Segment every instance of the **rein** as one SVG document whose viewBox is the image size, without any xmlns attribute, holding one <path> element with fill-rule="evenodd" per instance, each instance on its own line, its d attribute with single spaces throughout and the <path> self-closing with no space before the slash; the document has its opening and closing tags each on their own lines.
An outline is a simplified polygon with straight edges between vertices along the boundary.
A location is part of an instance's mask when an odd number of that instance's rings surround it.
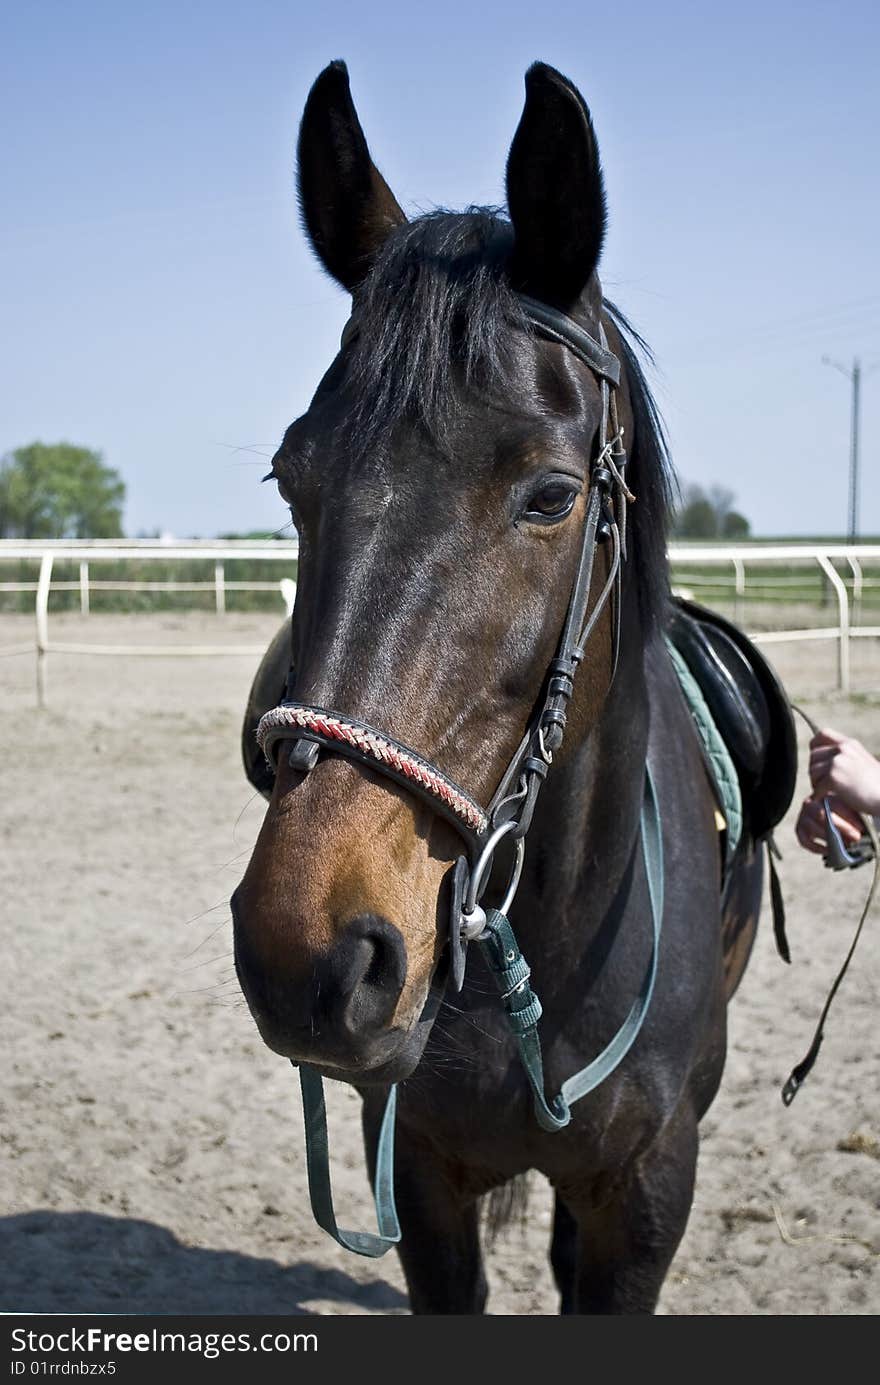
<svg viewBox="0 0 880 1385">
<path fill-rule="evenodd" d="M 828 847 L 823 859 L 826 866 L 835 871 L 856 868 L 873 857 L 873 875 L 864 906 L 847 953 L 827 996 L 808 1049 L 803 1059 L 795 1065 L 781 1090 L 782 1102 L 787 1106 L 791 1104 L 800 1087 L 816 1062 L 824 1037 L 824 1026 L 835 996 L 845 976 L 880 884 L 880 841 L 871 816 L 859 814 L 864 828 L 864 837 L 854 850 L 848 850 L 833 820 L 830 802 L 827 796 L 823 801 Z M 800 707 L 792 703 L 792 710 L 798 713 L 809 727 L 812 735 L 819 734 L 820 728 Z"/>
<path fill-rule="evenodd" d="M 546 1131 L 562 1130 L 571 1120 L 571 1106 L 608 1077 L 620 1063 L 641 1029 L 654 990 L 663 907 L 663 862 L 661 822 L 652 776 L 647 764 L 640 829 L 652 918 L 652 950 L 640 991 L 620 1029 L 596 1059 L 564 1082 L 558 1095 L 547 1102 L 538 1026 L 542 1005 L 529 985 L 530 973 L 507 916 L 518 888 L 528 831 L 541 787 L 563 739 L 576 672 L 603 610 L 612 603 L 612 682 L 619 653 L 621 606 L 621 568 L 627 556 L 626 505 L 635 499 L 625 483 L 626 457 L 615 392 L 620 382 L 620 361 L 610 350 L 601 321 L 597 341 L 567 315 L 523 295 L 519 299 L 526 319 L 539 334 L 566 347 L 597 376 L 602 397 L 597 452 L 590 465 L 588 496 L 578 565 L 556 653 L 545 675 L 543 697 L 485 810 L 467 792 L 417 752 L 366 723 L 339 712 L 287 700 L 262 716 L 256 737 L 271 767 L 280 742 L 293 740 L 288 764 L 306 774 L 314 767 L 322 749 L 346 756 L 405 786 L 455 827 L 467 849 L 453 868 L 449 946 L 453 986 L 460 991 L 464 980 L 467 944 L 478 942 L 496 982 L 532 1093 L 536 1121 Z M 372 1257 L 383 1254 L 400 1239 L 393 1192 L 393 1141 L 396 1086 L 390 1087 L 378 1143 L 374 1192 L 379 1234 L 340 1230 L 333 1207 L 322 1077 L 307 1065 L 300 1065 L 310 1194 L 316 1222 L 347 1249 Z M 480 905 L 500 842 L 508 835 L 515 844 L 514 863 L 500 910 Z M 613 545 L 608 575 L 591 611 L 589 603 L 597 547 L 606 536 Z M 343 346 L 358 329 L 354 317 L 343 332 Z"/>
</svg>

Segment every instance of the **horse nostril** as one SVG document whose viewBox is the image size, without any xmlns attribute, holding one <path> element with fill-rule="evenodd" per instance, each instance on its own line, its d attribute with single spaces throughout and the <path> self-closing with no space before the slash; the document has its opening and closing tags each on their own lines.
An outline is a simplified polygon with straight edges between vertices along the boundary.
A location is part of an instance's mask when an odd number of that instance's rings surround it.
<svg viewBox="0 0 880 1385">
<path fill-rule="evenodd" d="M 387 983 L 389 971 L 387 964 L 385 946 L 370 939 L 368 944 L 372 950 L 372 957 L 363 976 L 363 984 L 367 986 L 381 986 Z"/>
<path fill-rule="evenodd" d="M 406 978 L 406 951 L 401 933 L 393 924 L 376 915 L 361 915 L 350 923 L 329 958 L 330 985 L 324 994 L 332 1008 L 334 1000 L 341 1006 L 346 1026 L 358 1030 L 385 1024 L 391 1019 Z"/>
<path fill-rule="evenodd" d="M 379 915 L 363 914 L 336 928 L 335 941 L 328 951 L 306 957 L 286 955 L 281 942 L 275 955 L 265 953 L 247 926 L 247 916 L 239 890 L 233 904 L 236 970 L 242 990 L 266 1043 L 276 1051 L 306 1061 L 304 1054 L 344 1055 L 348 1063 L 364 1046 L 388 1037 L 407 977 L 407 953 L 401 930 Z"/>
</svg>

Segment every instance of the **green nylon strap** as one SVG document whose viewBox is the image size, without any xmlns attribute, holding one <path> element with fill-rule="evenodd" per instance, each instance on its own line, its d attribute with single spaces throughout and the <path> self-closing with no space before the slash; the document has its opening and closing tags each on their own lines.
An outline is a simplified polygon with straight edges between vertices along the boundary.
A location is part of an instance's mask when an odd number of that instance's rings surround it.
<svg viewBox="0 0 880 1385">
<path fill-rule="evenodd" d="M 560 1092 L 549 1104 L 545 1096 L 542 1052 L 536 1026 L 541 1013 L 540 1003 L 528 984 L 529 970 L 521 954 L 508 918 L 496 910 L 487 910 L 487 932 L 479 940 L 502 996 L 502 1000 L 517 1042 L 520 1058 L 532 1090 L 536 1117 L 543 1130 L 554 1131 L 565 1127 L 571 1120 L 571 1105 L 603 1082 L 619 1064 L 639 1034 L 650 1004 L 656 976 L 664 899 L 664 880 L 661 821 L 651 770 L 646 766 L 645 790 L 640 821 L 640 835 L 645 864 L 652 920 L 652 951 L 640 991 L 626 1019 L 608 1045 L 592 1062 L 563 1082 Z"/>
<path fill-rule="evenodd" d="M 487 910 L 487 933 L 479 939 L 502 996 L 503 1002 L 533 1094 L 536 1117 L 543 1130 L 556 1131 L 570 1123 L 571 1105 L 599 1085 L 618 1066 L 638 1035 L 650 1004 L 656 975 L 664 899 L 664 881 L 661 820 L 652 775 L 647 765 L 640 829 L 652 918 L 652 952 L 639 994 L 616 1035 L 597 1058 L 563 1083 L 560 1092 L 549 1105 L 545 1096 L 541 1047 L 537 1027 L 542 1005 L 529 986 L 529 968 L 520 951 L 508 918 L 497 910 Z M 323 1080 L 314 1069 L 300 1064 L 309 1191 L 314 1219 L 341 1246 L 358 1254 L 374 1258 L 384 1255 L 401 1237 L 394 1199 L 394 1134 L 396 1107 L 396 1085 L 390 1088 L 382 1120 L 377 1150 L 374 1189 L 378 1234 L 339 1229 L 335 1217 L 329 1167 L 329 1150 Z"/>
<path fill-rule="evenodd" d="M 711 767 L 727 827 L 725 865 L 729 865 L 741 838 L 743 825 L 742 799 L 738 775 L 730 754 L 711 713 L 698 683 L 684 659 L 669 638 L 665 637 L 666 646 Z"/>
<path fill-rule="evenodd" d="M 397 1086 L 390 1087 L 382 1120 L 377 1150 L 374 1196 L 379 1234 L 345 1230 L 338 1228 L 334 1211 L 329 1166 L 329 1151 L 323 1079 L 314 1069 L 302 1064 L 299 1069 L 305 1127 L 306 1158 L 311 1205 L 316 1222 L 343 1247 L 360 1255 L 376 1258 L 385 1254 L 401 1237 L 394 1196 L 394 1138 Z"/>
</svg>

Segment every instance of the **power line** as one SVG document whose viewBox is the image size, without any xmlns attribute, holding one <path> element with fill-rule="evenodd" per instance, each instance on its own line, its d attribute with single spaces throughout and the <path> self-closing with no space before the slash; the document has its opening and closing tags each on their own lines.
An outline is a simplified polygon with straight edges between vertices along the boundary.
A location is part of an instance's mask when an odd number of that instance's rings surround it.
<svg viewBox="0 0 880 1385">
<path fill-rule="evenodd" d="M 817 337 L 832 338 L 851 337 L 856 330 L 867 340 L 867 349 L 873 352 L 872 339 L 876 338 L 880 321 L 880 307 L 867 303 L 858 317 L 849 312 L 842 316 L 831 315 L 804 323 L 796 329 L 792 326 L 764 327 L 753 332 L 731 333 L 722 336 L 695 341 L 687 340 L 666 348 L 666 353 L 679 366 L 703 366 L 747 356 L 751 359 L 771 356 L 790 357 L 804 351 L 809 356 L 815 348 Z"/>
<path fill-rule="evenodd" d="M 744 345 L 749 348 L 755 343 L 772 339 L 787 342 L 806 333 L 829 329 L 834 330 L 861 325 L 861 319 L 866 313 L 869 319 L 875 316 L 880 308 L 880 296 L 874 295 L 822 308 L 814 308 L 790 317 L 755 323 L 741 334 Z M 702 352 L 718 346 L 728 347 L 731 341 L 730 328 L 725 333 L 687 341 L 687 347 Z"/>
</svg>

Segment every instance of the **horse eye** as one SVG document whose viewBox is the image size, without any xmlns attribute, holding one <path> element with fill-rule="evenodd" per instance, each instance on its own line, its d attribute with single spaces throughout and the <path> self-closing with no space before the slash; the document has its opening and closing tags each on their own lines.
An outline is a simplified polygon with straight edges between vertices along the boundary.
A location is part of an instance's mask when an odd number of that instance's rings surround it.
<svg viewBox="0 0 880 1385">
<path fill-rule="evenodd" d="M 570 484 L 562 481 L 555 481 L 545 485 L 530 498 L 523 517 L 530 521 L 541 523 L 552 523 L 560 521 L 570 513 L 578 490 Z"/>
<path fill-rule="evenodd" d="M 276 481 L 278 493 L 281 500 L 289 507 L 292 503 L 292 494 L 291 489 L 277 473 L 271 474 Z"/>
</svg>

